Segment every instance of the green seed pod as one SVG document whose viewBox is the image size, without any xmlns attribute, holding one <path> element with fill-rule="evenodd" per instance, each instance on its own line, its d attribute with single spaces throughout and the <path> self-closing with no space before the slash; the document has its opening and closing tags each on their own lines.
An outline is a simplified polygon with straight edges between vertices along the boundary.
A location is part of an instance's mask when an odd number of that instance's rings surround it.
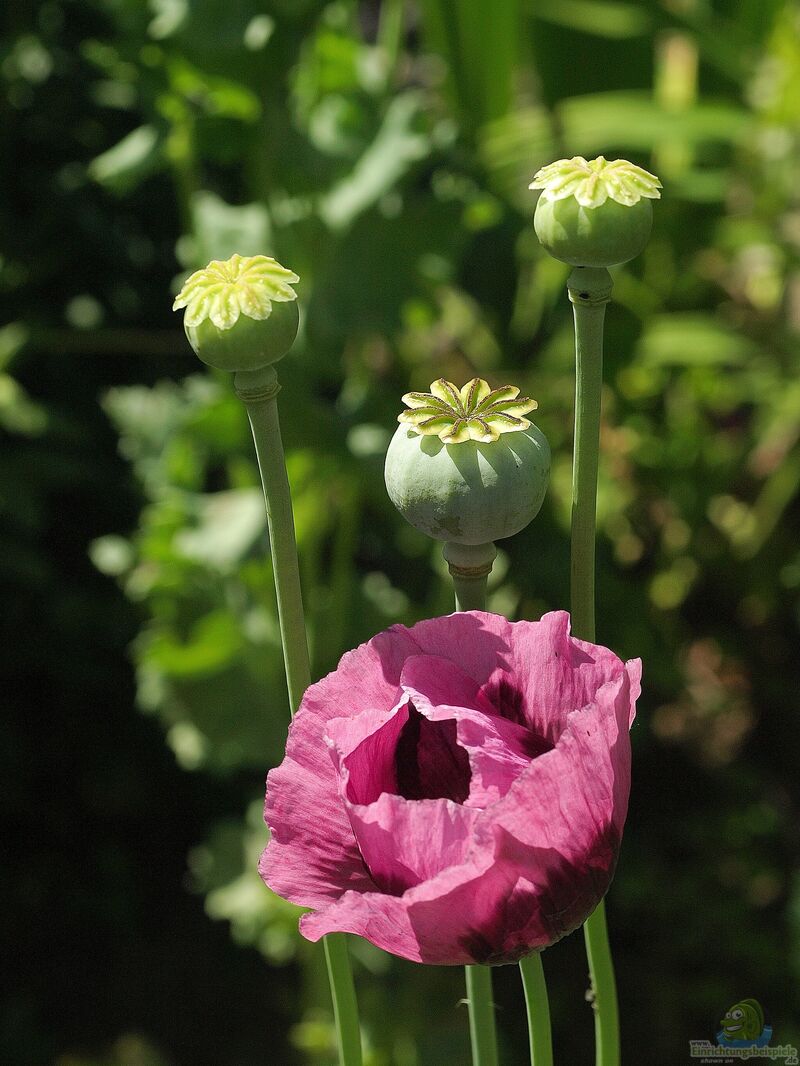
<svg viewBox="0 0 800 1066">
<path fill-rule="evenodd" d="M 400 424 L 389 445 L 385 467 L 385 480 L 390 499 L 410 523 L 431 538 L 462 545 L 478 545 L 514 535 L 530 523 L 541 507 L 549 478 L 550 449 L 542 432 L 523 415 L 537 407 L 536 402 L 519 396 L 519 390 L 511 385 L 492 391 L 485 381 L 475 378 L 461 389 L 441 379 L 431 385 L 431 394 L 411 393 L 402 398 L 411 409 L 399 415 Z"/>
<path fill-rule="evenodd" d="M 552 163 L 538 172 L 529 188 L 542 190 L 534 215 L 534 227 L 540 242 L 553 257 L 575 266 L 608 267 L 626 262 L 641 253 L 649 237 L 652 225 L 652 199 L 659 199 L 661 183 L 655 176 L 625 160 L 606 161 L 602 156 L 590 161 L 577 157 Z"/>
<path fill-rule="evenodd" d="M 198 357 L 208 365 L 228 371 L 256 370 L 274 363 L 285 355 L 296 338 L 299 320 L 295 291 L 290 287 L 299 281 L 298 276 L 268 256 L 243 257 L 235 253 L 228 261 L 214 260 L 205 268 L 194 273 L 188 278 L 173 305 L 174 311 L 185 307 L 184 327 L 187 338 Z"/>
</svg>

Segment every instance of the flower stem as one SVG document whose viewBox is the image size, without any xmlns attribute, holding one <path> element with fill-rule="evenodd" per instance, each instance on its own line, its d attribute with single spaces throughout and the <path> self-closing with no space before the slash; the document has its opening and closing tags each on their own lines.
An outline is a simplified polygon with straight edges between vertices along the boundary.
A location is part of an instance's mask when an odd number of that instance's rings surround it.
<svg viewBox="0 0 800 1066">
<path fill-rule="evenodd" d="M 325 936 L 323 940 L 334 1011 L 334 1020 L 337 1038 L 340 1066 L 361 1066 L 362 1056 L 358 1007 L 347 945 L 347 939 L 345 933 L 332 933 Z"/>
<path fill-rule="evenodd" d="M 523 985 L 526 1004 L 528 1022 L 531 1066 L 553 1066 L 553 1058 L 548 997 L 540 951 L 536 952 L 520 960 L 519 964 Z"/>
<path fill-rule="evenodd" d="M 611 296 L 612 278 L 606 269 L 577 267 L 570 275 L 567 286 L 574 313 L 576 348 L 576 391 L 571 540 L 571 614 L 573 635 L 588 641 L 595 641 L 595 533 L 603 352 L 603 326 L 606 306 Z M 615 978 L 604 905 L 602 900 L 583 926 L 592 987 L 592 1002 L 595 1016 L 596 1066 L 620 1066 L 619 1019 Z"/>
<path fill-rule="evenodd" d="M 492 987 L 491 968 L 481 965 L 466 965 L 465 970 L 467 998 L 468 1005 L 473 1066 L 498 1066 L 498 1056 Z"/>
<path fill-rule="evenodd" d="M 252 431 L 265 498 L 278 611 L 291 713 L 295 712 L 311 679 L 291 498 L 280 431 L 276 398 L 280 387 L 273 366 L 257 370 L 238 372 L 235 377 L 235 391 L 246 407 Z M 340 1066 L 362 1066 L 362 1057 L 357 1002 L 345 935 L 338 932 L 324 937 L 325 952 L 332 997 Z"/>
<path fill-rule="evenodd" d="M 491 968 L 481 965 L 466 965 L 465 970 L 467 999 L 473 1066 L 498 1066 L 497 1041 L 493 999 Z M 454 586 L 456 611 L 485 610 L 488 574 L 491 570 L 496 551 L 493 543 L 471 546 L 448 542 L 444 545 L 443 554 L 448 563 Z"/>
<path fill-rule="evenodd" d="M 464 545 L 453 542 L 446 542 L 443 549 L 443 555 L 448 564 L 454 587 L 456 611 L 485 610 L 488 578 L 497 552 L 493 542 L 477 545 Z"/>
</svg>

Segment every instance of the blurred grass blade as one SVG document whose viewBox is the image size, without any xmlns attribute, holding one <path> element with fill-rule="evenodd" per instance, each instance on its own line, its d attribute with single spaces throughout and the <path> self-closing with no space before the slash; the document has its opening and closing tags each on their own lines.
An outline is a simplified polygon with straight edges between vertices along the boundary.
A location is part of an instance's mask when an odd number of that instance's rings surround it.
<svg viewBox="0 0 800 1066">
<path fill-rule="evenodd" d="M 636 4 L 601 0 L 537 0 L 532 9 L 535 18 L 597 36 L 615 39 L 626 39 L 643 35 L 651 29 L 653 19 L 650 13 Z"/>
<path fill-rule="evenodd" d="M 517 66 L 521 36 L 521 9 L 519 0 L 507 0 L 495 5 L 483 4 L 450 3 L 446 0 L 422 0 L 420 5 L 425 39 L 429 48 L 443 57 L 448 67 L 448 83 L 451 97 L 464 126 L 469 129 L 475 129 L 484 123 L 507 114 L 512 105 L 515 70 Z"/>
</svg>

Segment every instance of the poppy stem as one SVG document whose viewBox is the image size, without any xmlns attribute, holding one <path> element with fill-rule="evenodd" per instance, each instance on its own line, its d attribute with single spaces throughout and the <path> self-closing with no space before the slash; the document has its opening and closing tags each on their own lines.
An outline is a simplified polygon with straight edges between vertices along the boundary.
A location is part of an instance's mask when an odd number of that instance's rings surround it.
<svg viewBox="0 0 800 1066">
<path fill-rule="evenodd" d="M 487 583 L 497 552 L 493 542 L 477 545 L 465 545 L 453 542 L 446 542 L 443 549 L 443 555 L 448 564 L 454 587 L 456 611 L 486 610 Z"/>
<path fill-rule="evenodd" d="M 531 1066 L 553 1066 L 553 1057 L 549 1006 L 549 1002 L 540 952 L 536 952 L 520 960 L 519 967 L 521 972 L 527 1012 L 529 1035 Z"/>
<path fill-rule="evenodd" d="M 570 275 L 567 283 L 569 298 L 573 305 L 576 345 L 576 386 L 571 539 L 571 613 L 573 634 L 582 640 L 595 641 L 595 545 L 603 350 L 603 328 L 606 306 L 611 296 L 612 278 L 605 268 L 577 267 Z M 591 979 L 592 999 L 595 1020 L 596 1066 L 620 1066 L 619 1019 L 616 986 L 604 905 L 602 900 L 583 926 Z"/>
<path fill-rule="evenodd" d="M 297 710 L 305 690 L 311 684 L 311 676 L 291 498 L 278 417 L 277 396 L 280 388 L 274 367 L 268 366 L 258 370 L 236 372 L 235 391 L 246 407 L 252 431 L 265 499 L 279 619 L 291 715 Z M 362 1066 L 362 1054 L 357 1002 L 345 935 L 337 932 L 323 938 L 332 997 L 340 1066 Z"/>
<path fill-rule="evenodd" d="M 467 999 L 473 1066 L 498 1066 L 497 1040 L 493 998 L 491 968 L 481 965 L 466 965 L 465 970 Z M 475 610 L 486 610 L 487 579 L 497 552 L 493 543 L 475 546 L 446 542 L 442 553 L 448 563 L 454 586 L 456 611 Z"/>
<path fill-rule="evenodd" d="M 498 1066 L 498 1058 L 491 971 L 488 966 L 478 965 L 466 965 L 465 970 L 467 998 L 468 1005 L 473 1066 Z"/>
</svg>

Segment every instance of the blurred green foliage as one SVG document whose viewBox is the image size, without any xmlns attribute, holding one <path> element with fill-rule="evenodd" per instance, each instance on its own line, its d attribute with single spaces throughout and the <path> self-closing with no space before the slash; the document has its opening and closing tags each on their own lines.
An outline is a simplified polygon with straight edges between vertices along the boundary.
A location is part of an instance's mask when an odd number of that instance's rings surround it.
<svg viewBox="0 0 800 1066">
<path fill-rule="evenodd" d="M 711 1037 L 722 1010 L 745 995 L 759 998 L 780 1042 L 800 1042 L 800 902 L 797 757 L 800 440 L 800 132 L 800 21 L 792 0 L 499 0 L 494 4 L 257 0 L 50 0 L 8 12 L 2 59 L 6 117 L 28 154 L 21 197 L 30 226 L 5 213 L 2 293 L 11 314 L 0 335 L 0 426 L 11 437 L 58 449 L 70 420 L 82 418 L 69 384 L 87 365 L 137 481 L 142 507 L 136 530 L 85 538 L 95 566 L 119 581 L 141 625 L 133 646 L 140 709 L 157 717 L 179 766 L 206 781 L 235 782 L 239 815 L 220 812 L 188 855 L 188 877 L 212 918 L 227 920 L 235 939 L 303 978 L 293 1002 L 281 969 L 272 980 L 273 1008 L 290 1028 L 292 1062 L 331 1063 L 330 1011 L 319 952 L 296 936 L 296 909 L 269 895 L 254 869 L 264 838 L 260 807 L 263 772 L 280 759 L 288 714 L 263 514 L 245 416 L 226 376 L 201 373 L 169 313 L 171 285 L 212 257 L 268 252 L 299 273 L 303 320 L 298 344 L 281 366 L 281 406 L 316 675 L 333 668 L 341 652 L 388 626 L 451 610 L 440 551 L 399 520 L 384 494 L 381 463 L 403 392 L 437 378 L 512 381 L 539 401 L 537 420 L 554 450 L 553 484 L 541 516 L 503 548 L 492 581 L 490 608 L 524 618 L 567 603 L 573 365 L 566 268 L 542 255 L 530 223 L 534 200 L 526 187 L 537 167 L 564 154 L 627 155 L 660 175 L 665 188 L 647 253 L 617 272 L 608 323 L 599 516 L 599 640 L 645 662 L 645 689 L 635 734 L 636 773 L 626 843 L 610 902 L 629 1060 L 670 1065 L 688 1058 L 687 1040 Z M 460 974 L 403 965 L 358 942 L 354 950 L 371 1066 L 429 1066 L 467 1061 Z M 20 587 L 34 584 L 40 560 L 27 550 L 43 486 L 77 476 L 63 459 L 44 475 L 23 447 L 0 459 L 12 529 L 5 556 Z M 547 952 L 558 1049 L 564 1061 L 588 1061 L 591 1031 L 579 937 Z M 516 978 L 511 968 L 496 975 L 504 1063 L 523 1063 L 526 1047 Z M 161 1064 L 159 1056 L 130 1036 L 98 1063 Z M 273 1062 L 255 1047 L 248 1062 Z"/>
</svg>

